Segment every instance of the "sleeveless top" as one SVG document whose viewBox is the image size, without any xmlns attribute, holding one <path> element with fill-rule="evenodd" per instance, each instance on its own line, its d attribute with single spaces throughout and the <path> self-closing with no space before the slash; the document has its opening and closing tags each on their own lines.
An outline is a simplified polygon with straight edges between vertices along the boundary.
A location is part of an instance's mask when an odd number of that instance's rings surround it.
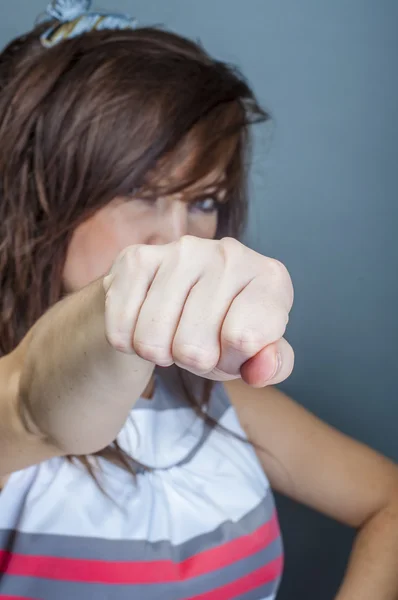
<svg viewBox="0 0 398 600">
<path fill-rule="evenodd" d="M 203 600 L 273 600 L 276 596 L 283 568 L 282 542 L 272 494 L 266 477 L 251 445 L 207 424 L 195 414 L 185 398 L 179 376 L 174 368 L 157 371 L 154 396 L 151 400 L 139 399 L 117 441 L 133 457 L 152 469 L 139 471 L 136 477 L 107 461 L 100 459 L 99 482 L 104 492 L 80 464 L 72 464 L 64 458 L 56 458 L 12 474 L 0 495 L 0 600 Z M 235 412 L 221 384 L 215 384 L 207 412 L 228 430 L 244 437 Z"/>
</svg>

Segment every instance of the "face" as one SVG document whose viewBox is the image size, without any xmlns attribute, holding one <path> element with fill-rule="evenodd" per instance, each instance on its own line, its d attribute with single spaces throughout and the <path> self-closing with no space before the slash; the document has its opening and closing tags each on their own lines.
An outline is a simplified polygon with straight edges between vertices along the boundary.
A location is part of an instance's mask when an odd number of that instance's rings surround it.
<svg viewBox="0 0 398 600">
<path fill-rule="evenodd" d="M 64 273 L 64 285 L 68 292 L 76 291 L 98 278 L 106 274 L 119 253 L 128 246 L 136 244 L 166 244 L 177 240 L 186 234 L 204 238 L 212 238 L 216 235 L 218 206 L 225 194 L 220 187 L 221 173 L 212 173 L 190 188 L 172 196 L 149 199 L 135 197 L 131 199 L 117 198 L 101 209 L 92 217 L 80 225 L 75 231 L 68 249 Z"/>
</svg>

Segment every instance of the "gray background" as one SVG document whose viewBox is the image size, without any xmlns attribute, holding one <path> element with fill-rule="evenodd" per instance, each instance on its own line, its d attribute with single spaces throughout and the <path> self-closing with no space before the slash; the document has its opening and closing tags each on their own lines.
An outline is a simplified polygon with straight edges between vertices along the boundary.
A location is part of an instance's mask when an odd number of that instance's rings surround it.
<svg viewBox="0 0 398 600">
<path fill-rule="evenodd" d="M 263 253 L 281 258 L 288 266 L 295 282 L 296 302 L 288 335 L 297 353 L 296 370 L 284 389 L 328 422 L 398 460 L 398 402 L 396 390 L 397 284 L 398 253 L 396 237 L 398 173 L 397 154 L 398 136 L 397 83 L 398 64 L 398 0 L 204 0 L 109 0 L 108 8 L 131 12 L 144 24 L 166 24 L 170 29 L 201 40 L 209 51 L 240 66 L 275 119 L 272 129 L 260 129 L 253 171 L 253 201 L 248 243 Z M 279 498 L 280 515 L 286 541 L 286 574 L 279 599 L 332 599 L 342 573 L 351 542 L 351 532 L 325 518 Z M 46 4 L 46 0 L 1 0 L 0 44 L 28 28 Z"/>
</svg>

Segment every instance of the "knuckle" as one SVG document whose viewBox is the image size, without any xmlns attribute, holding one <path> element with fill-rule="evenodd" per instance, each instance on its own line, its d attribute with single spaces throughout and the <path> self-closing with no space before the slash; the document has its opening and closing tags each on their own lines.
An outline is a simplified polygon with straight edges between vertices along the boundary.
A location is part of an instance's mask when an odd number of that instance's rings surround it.
<svg viewBox="0 0 398 600">
<path fill-rule="evenodd" d="M 183 235 L 179 240 L 175 242 L 171 245 L 172 249 L 170 256 L 172 263 L 173 269 L 184 268 L 189 260 L 190 263 L 193 257 L 197 256 L 198 252 L 198 240 L 192 236 L 188 235 Z"/>
<path fill-rule="evenodd" d="M 222 339 L 223 345 L 230 349 L 237 351 L 241 353 L 250 355 L 259 351 L 264 343 L 264 335 L 257 331 L 251 328 L 242 328 L 228 327 L 223 330 L 222 335 Z"/>
<path fill-rule="evenodd" d="M 119 260 L 123 269 L 127 270 L 128 272 L 135 271 L 139 268 L 145 269 L 149 267 L 153 264 L 153 255 L 151 251 L 152 247 L 143 244 L 141 245 L 133 245 L 126 248 L 121 254 Z"/>
<path fill-rule="evenodd" d="M 285 332 L 287 323 L 286 313 L 270 310 L 268 315 L 264 315 L 261 325 L 261 328 L 252 326 L 241 327 L 234 325 L 225 326 L 222 331 L 222 345 L 228 349 L 233 350 L 246 355 L 252 356 L 258 352 L 264 347 L 282 338 Z"/>
<path fill-rule="evenodd" d="M 185 252 L 191 252 L 191 251 L 194 245 L 198 243 L 198 240 L 193 236 L 186 234 L 179 239 L 176 245 L 179 251 L 180 252 L 185 254 Z"/>
<path fill-rule="evenodd" d="M 134 339 L 133 345 L 135 353 L 143 359 L 147 361 L 162 367 L 172 366 L 173 362 L 170 351 L 166 348 L 164 346 L 151 344 L 143 340 L 138 339 Z"/>
<path fill-rule="evenodd" d="M 276 259 L 272 258 L 267 258 L 267 263 L 268 271 L 277 279 L 284 280 L 289 277 L 287 269 L 283 263 Z"/>
<path fill-rule="evenodd" d="M 232 250 L 238 250 L 244 247 L 243 246 L 236 238 L 235 238 L 228 236 L 223 238 L 222 238 L 219 243 L 223 246 L 228 249 L 229 248 Z"/>
<path fill-rule="evenodd" d="M 105 331 L 105 335 L 108 342 L 114 349 L 120 352 L 127 353 L 132 353 L 132 349 L 130 341 L 128 337 L 122 332 L 112 328 L 107 327 Z"/>
<path fill-rule="evenodd" d="M 277 341 L 281 339 L 285 333 L 289 319 L 287 311 L 286 311 L 279 307 L 273 306 L 275 307 L 270 307 L 265 316 L 264 320 L 263 331 L 266 331 L 266 335 L 268 343 Z"/>
<path fill-rule="evenodd" d="M 235 258 L 241 255 L 244 247 L 239 241 L 234 238 L 230 237 L 226 237 L 217 242 L 217 247 L 218 251 L 221 256 L 225 262 L 231 258 L 231 257 Z"/>
<path fill-rule="evenodd" d="M 134 246 L 130 246 L 126 251 L 125 258 L 126 256 L 126 262 L 128 267 L 132 268 L 138 265 L 143 265 L 147 262 L 148 258 L 148 253 L 146 247 L 143 245 L 136 245 Z"/>
<path fill-rule="evenodd" d="M 267 258 L 267 268 L 266 272 L 268 273 L 267 280 L 269 276 L 272 282 L 277 286 L 278 293 L 281 294 L 284 303 L 290 311 L 293 303 L 294 293 L 291 277 L 288 270 L 284 264 L 276 259 L 271 258 Z"/>
<path fill-rule="evenodd" d="M 120 254 L 115 265 L 119 275 L 123 275 L 126 271 L 130 271 L 133 267 L 135 250 L 134 247 L 128 247 Z"/>
<path fill-rule="evenodd" d="M 289 272 L 286 266 L 281 262 L 275 259 L 269 259 L 270 261 L 269 267 L 273 276 L 276 280 L 278 282 L 282 285 L 287 289 L 293 289 L 292 282 Z"/>
<path fill-rule="evenodd" d="M 196 373 L 201 373 L 203 374 L 208 373 L 214 369 L 218 363 L 219 355 L 218 351 L 203 348 L 189 344 L 176 343 L 173 347 L 173 354 L 174 362 L 185 369 L 194 371 Z"/>
</svg>

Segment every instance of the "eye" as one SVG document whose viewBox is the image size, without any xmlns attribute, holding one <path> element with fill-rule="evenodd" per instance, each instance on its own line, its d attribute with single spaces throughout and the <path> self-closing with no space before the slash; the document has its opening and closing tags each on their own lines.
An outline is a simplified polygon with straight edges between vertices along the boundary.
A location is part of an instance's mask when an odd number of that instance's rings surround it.
<svg viewBox="0 0 398 600">
<path fill-rule="evenodd" d="M 218 200 L 214 197 L 210 196 L 205 196 L 207 197 L 198 198 L 194 200 L 190 203 L 190 210 L 195 211 L 199 211 L 206 214 L 211 214 L 218 210 L 219 206 Z"/>
</svg>

